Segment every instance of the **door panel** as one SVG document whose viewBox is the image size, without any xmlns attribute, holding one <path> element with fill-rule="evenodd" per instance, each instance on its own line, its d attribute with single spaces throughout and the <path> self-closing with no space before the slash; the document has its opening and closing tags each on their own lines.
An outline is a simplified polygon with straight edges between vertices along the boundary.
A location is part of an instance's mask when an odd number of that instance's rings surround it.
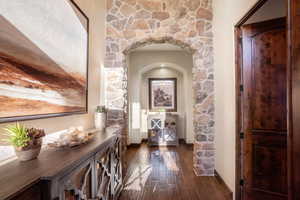
<svg viewBox="0 0 300 200">
<path fill-rule="evenodd" d="M 286 192 L 287 179 L 286 178 L 286 162 L 287 164 L 286 155 L 286 145 L 282 144 L 286 142 L 286 136 L 260 136 L 264 134 L 263 132 L 262 134 L 254 135 L 253 138 L 253 175 L 256 179 L 253 179 L 253 189 L 268 192 L 275 192 L 279 194 L 285 194 Z"/>
<path fill-rule="evenodd" d="M 245 134 L 242 152 L 243 154 L 242 161 L 244 181 L 243 196 L 245 200 L 266 200 L 287 199 L 287 107 L 286 64 L 287 60 L 286 51 L 286 38 L 285 19 L 279 19 L 248 25 L 242 27 L 243 43 L 243 79 L 244 89 L 242 101 L 243 101 L 243 125 Z"/>
<path fill-rule="evenodd" d="M 288 30 L 288 39 L 289 49 L 288 47 L 289 55 L 289 67 L 288 71 L 289 81 L 289 116 L 289 121 L 288 119 L 289 127 L 289 139 L 288 143 L 289 153 L 289 200 L 300 200 L 300 161 L 299 157 L 300 153 L 300 106 L 299 102 L 300 98 L 300 37 L 300 0 L 288 0 L 288 20 L 289 24 Z"/>
<path fill-rule="evenodd" d="M 251 100 L 253 112 L 253 124 L 252 129 L 263 130 L 286 131 L 287 127 L 286 122 L 286 116 L 287 112 L 286 107 L 286 97 L 287 93 L 286 86 L 286 56 L 285 49 L 281 48 L 286 46 L 285 29 L 280 29 L 278 30 L 268 31 L 256 35 L 252 37 L 252 55 L 253 85 L 253 95 Z"/>
</svg>

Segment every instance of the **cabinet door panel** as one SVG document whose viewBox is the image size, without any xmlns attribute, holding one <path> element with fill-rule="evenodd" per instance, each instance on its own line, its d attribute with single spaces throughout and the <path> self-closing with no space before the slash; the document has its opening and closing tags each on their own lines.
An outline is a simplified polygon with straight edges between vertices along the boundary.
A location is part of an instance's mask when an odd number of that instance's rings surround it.
<svg viewBox="0 0 300 200">
<path fill-rule="evenodd" d="M 41 200 L 41 188 L 39 183 L 35 185 L 26 190 L 12 199 L 13 200 Z"/>
<path fill-rule="evenodd" d="M 112 194 L 111 190 L 112 186 L 111 179 L 112 174 L 111 171 L 112 167 L 111 166 L 111 148 L 110 148 L 105 151 L 96 155 L 95 165 L 96 173 L 96 198 L 100 200 L 107 200 L 112 199 Z"/>
<path fill-rule="evenodd" d="M 87 163 L 83 164 L 61 180 L 59 185 L 61 185 L 62 186 L 61 191 L 61 195 L 60 195 L 62 200 L 85 200 L 92 199 L 92 163 L 93 162 L 89 161 Z"/>
<path fill-rule="evenodd" d="M 113 193 L 114 199 L 117 199 L 118 196 L 120 191 L 122 188 L 122 167 L 121 150 L 121 140 L 119 139 L 117 139 L 114 145 L 113 152 L 112 150 L 112 155 L 113 179 Z"/>
</svg>

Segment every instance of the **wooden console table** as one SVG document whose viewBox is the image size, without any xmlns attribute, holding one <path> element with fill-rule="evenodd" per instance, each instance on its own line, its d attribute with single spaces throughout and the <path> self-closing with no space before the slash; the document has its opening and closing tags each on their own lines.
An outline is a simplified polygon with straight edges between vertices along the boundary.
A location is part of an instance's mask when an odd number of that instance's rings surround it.
<svg viewBox="0 0 300 200">
<path fill-rule="evenodd" d="M 120 129 L 109 129 L 104 133 L 98 132 L 95 137 L 90 143 L 70 149 L 47 149 L 41 153 L 38 159 L 26 162 L 13 161 L 0 167 L 0 200 L 89 200 L 116 200 L 122 188 L 122 175 L 121 148 L 120 133 Z"/>
</svg>

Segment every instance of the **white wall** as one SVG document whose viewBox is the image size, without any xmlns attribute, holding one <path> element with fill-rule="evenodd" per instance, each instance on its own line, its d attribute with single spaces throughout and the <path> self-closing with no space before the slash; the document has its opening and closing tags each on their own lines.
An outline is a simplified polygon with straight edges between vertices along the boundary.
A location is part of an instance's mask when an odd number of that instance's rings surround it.
<svg viewBox="0 0 300 200">
<path fill-rule="evenodd" d="M 89 46 L 89 83 L 88 81 L 89 88 L 88 95 L 89 93 L 88 104 L 88 114 L 76 115 L 70 116 L 36 120 L 28 121 L 22 123 L 29 126 L 44 128 L 47 134 L 66 129 L 72 126 L 82 126 L 87 129 L 94 127 L 94 119 L 93 114 L 96 106 L 100 104 L 100 99 L 103 99 L 103 90 L 100 89 L 101 78 L 101 68 L 103 68 L 104 55 L 105 47 L 105 14 L 106 10 L 105 5 L 105 1 L 99 0 L 74 0 L 79 6 L 85 12 L 89 18 L 90 25 L 89 34 L 90 39 Z M 3 128 L 8 124 L 0 124 L 0 144 L 4 134 Z M 65 24 L 69 22 L 64 21 Z"/>
<path fill-rule="evenodd" d="M 160 65 L 157 63 L 164 63 L 168 66 L 175 70 L 180 72 L 186 76 L 186 81 L 182 80 L 184 87 L 189 87 L 184 92 L 184 97 L 186 97 L 185 103 L 186 107 L 185 111 L 179 113 L 181 119 L 188 122 L 186 125 L 186 130 L 180 133 L 181 137 L 185 138 L 187 143 L 193 143 L 194 137 L 192 131 L 192 107 L 193 103 L 192 92 L 192 68 L 193 64 L 192 55 L 184 51 L 138 51 L 131 53 L 128 59 L 129 65 L 129 80 L 128 84 L 129 92 L 129 107 L 131 111 L 129 114 L 129 143 L 140 143 L 141 139 L 146 136 L 145 123 L 146 117 L 144 113 L 146 112 L 142 110 L 140 114 L 136 112 L 137 107 L 141 110 L 141 93 L 139 89 L 141 84 L 140 80 L 143 79 L 140 76 L 148 70 L 144 69 L 151 69 L 155 68 L 155 64 Z M 182 121 L 181 130 L 184 125 Z M 160 76 L 162 77 L 165 75 L 161 74 Z M 144 101 L 143 105 L 146 103 Z M 185 120 L 183 119 L 185 116 Z"/>
<path fill-rule="evenodd" d="M 214 38 L 215 68 L 215 126 L 216 166 L 216 169 L 223 179 L 233 192 L 235 191 L 235 118 L 236 120 L 235 111 L 235 74 L 234 26 L 249 9 L 255 4 L 257 0 L 213 0 L 214 20 L 213 19 Z"/>
</svg>

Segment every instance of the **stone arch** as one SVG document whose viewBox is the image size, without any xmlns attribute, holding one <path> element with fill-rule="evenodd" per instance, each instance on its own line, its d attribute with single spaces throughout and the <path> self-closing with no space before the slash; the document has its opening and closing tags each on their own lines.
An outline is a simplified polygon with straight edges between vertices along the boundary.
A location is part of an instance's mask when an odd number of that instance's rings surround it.
<svg viewBox="0 0 300 200">
<path fill-rule="evenodd" d="M 175 39 L 172 37 L 165 36 L 167 37 L 152 38 L 154 37 L 144 39 L 139 41 L 137 41 L 132 44 L 123 50 L 123 52 L 126 56 L 127 55 L 132 51 L 138 48 L 146 46 L 152 44 L 164 44 L 166 43 L 171 44 L 177 46 L 190 53 L 193 54 L 196 52 L 196 49 L 195 49 L 188 44 L 181 40 Z"/>
<path fill-rule="evenodd" d="M 214 145 L 214 75 L 212 53 L 213 49 L 211 39 L 204 38 L 198 40 L 187 38 L 183 40 L 177 37 L 172 37 L 171 35 L 160 37 L 156 37 L 150 35 L 150 37 L 139 39 L 127 40 L 122 43 L 118 39 L 119 47 L 119 51 L 117 54 L 119 57 L 118 65 L 114 65 L 107 70 L 114 73 L 118 70 L 119 75 L 123 74 L 123 78 L 119 78 L 122 83 L 123 97 L 122 95 L 123 101 L 122 108 L 120 108 L 121 112 L 117 112 L 113 114 L 114 118 L 116 116 L 123 119 L 117 119 L 118 122 L 122 121 L 125 130 L 123 137 L 125 141 L 127 141 L 128 131 L 128 91 L 127 84 L 128 72 L 127 57 L 129 53 L 138 48 L 153 44 L 161 44 L 166 43 L 175 45 L 180 47 L 193 55 L 193 96 L 195 104 L 193 105 L 194 109 L 193 114 L 194 156 L 194 166 L 196 175 L 209 176 L 214 176 L 214 156 L 215 152 Z M 117 102 L 122 102 L 118 100 Z"/>
</svg>

